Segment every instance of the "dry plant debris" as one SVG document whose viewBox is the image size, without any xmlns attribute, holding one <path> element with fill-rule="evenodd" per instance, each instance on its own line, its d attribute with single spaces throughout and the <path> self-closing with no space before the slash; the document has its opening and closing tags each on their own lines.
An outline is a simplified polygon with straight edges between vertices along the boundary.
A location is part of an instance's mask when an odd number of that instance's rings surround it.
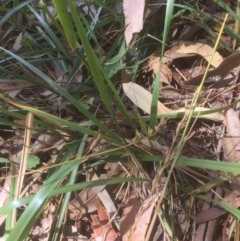
<svg viewBox="0 0 240 241">
<path fill-rule="evenodd" d="M 11 32 L 11 41 L 4 46 L 4 58 L 10 58 L 2 64 L 6 70 L 1 78 L 0 88 L 1 110 L 0 145 L 1 175 L 0 206 L 2 210 L 16 201 L 10 226 L 13 230 L 30 205 L 31 200 L 38 195 L 53 173 L 72 163 L 79 164 L 65 169 L 66 175 L 56 183 L 53 191 L 44 199 L 42 208 L 36 213 L 37 217 L 24 240 L 32 241 L 63 240 L 105 241 L 184 240 L 205 241 L 214 240 L 218 241 L 239 240 L 239 223 L 240 191 L 238 166 L 240 159 L 239 80 L 240 65 L 239 38 L 231 40 L 229 28 L 233 28 L 228 22 L 216 52 L 214 48 L 215 39 L 209 39 L 203 26 L 197 24 L 194 19 L 199 12 L 191 12 L 188 1 L 178 1 L 187 6 L 185 15 L 173 18 L 165 50 L 161 53 L 144 39 L 155 23 L 164 28 L 162 17 L 166 10 L 165 5 L 156 0 L 152 5 L 143 0 L 123 1 L 118 4 L 112 3 L 101 12 L 94 1 L 75 1 L 75 5 L 84 13 L 84 21 L 91 21 L 92 25 L 87 35 L 94 34 L 87 48 L 95 48 L 91 54 L 96 52 L 99 59 L 98 66 L 104 66 L 99 72 L 98 79 L 110 65 L 109 80 L 103 93 L 99 78 L 95 88 L 91 89 L 93 85 L 91 73 L 88 68 L 90 58 L 77 49 L 85 45 L 80 36 L 71 40 L 60 26 L 61 21 L 55 8 L 50 4 L 45 6 L 44 11 L 36 12 L 39 6 L 31 5 L 25 16 L 19 15 L 20 22 L 17 28 Z M 229 12 L 213 1 L 204 0 L 196 3 L 201 12 L 218 16 Z M 153 101 L 155 92 L 159 92 L 156 113 L 159 117 L 154 128 L 150 128 Z M 2 211 L 0 216 L 1 234 L 0 240 L 5 240 L 3 234 L 10 212 Z M 127 48 L 117 53 L 115 41 L 123 32 Z M 111 19 L 124 16 L 124 28 L 115 20 L 104 25 L 104 21 L 108 21 L 108 10 L 114 10 Z M 25 52 L 29 47 L 40 54 L 25 62 Z M 47 62 L 42 61 L 26 70 L 22 66 L 47 56 Z M 54 81 L 44 82 L 37 74 L 40 70 Z M 212 29 L 218 33 L 223 19 L 219 17 Z M 40 51 L 41 42 L 48 41 L 54 48 L 47 46 L 44 53 Z M 235 6 L 235 1 L 222 1 L 228 8 Z M 14 199 L 11 192 L 13 180 L 17 182 Z M 50 25 L 44 29 L 39 22 L 40 17 Z M 68 46 L 67 41 L 71 48 L 60 48 L 55 52 L 61 41 Z M 109 97 L 110 92 L 115 93 L 118 99 L 114 102 Z M 129 120 L 120 108 L 125 105 Z M 237 17 L 235 25 L 236 36 L 239 32 Z M 50 38 L 55 30 L 59 31 L 55 39 Z M 207 169 L 200 167 L 205 161 L 209 164 Z M 68 5 L 64 12 L 70 13 L 72 6 Z M 16 203 L 23 197 L 28 200 L 24 203 Z M 65 92 L 58 92 L 56 86 L 61 86 Z M 225 164 L 226 170 L 214 168 Z M 31 73 L 31 68 L 36 66 L 38 71 Z M 95 30 L 93 25 L 99 20 L 100 23 Z M 18 53 L 22 58 L 16 65 L 17 59 Z M 116 53 L 116 55 L 109 57 L 108 52 Z M 119 84 L 119 72 L 123 76 Z M 74 183 L 70 180 L 75 172 Z M 28 119 L 33 113 L 34 121 Z M 3 37 L 7 36 L 7 25 Z M 76 110 L 83 103 L 81 111 Z M 12 54 L 5 56 L 10 49 Z M 204 77 L 203 87 L 199 88 Z M 227 38 L 229 46 L 224 45 Z M 190 160 L 193 166 L 186 164 Z M 118 63 L 112 68 L 111 63 Z M 61 216 L 61 223 L 56 226 Z M 8 78 L 14 81 L 3 81 Z M 63 191 L 70 186 L 71 190 Z M 158 81 L 159 89 L 155 89 Z M 72 95 L 76 97 L 72 103 Z M 123 93 L 124 98 L 118 98 Z M 118 107 L 118 101 L 123 101 Z M 13 78 L 21 77 L 18 81 Z M 198 94 L 199 98 L 193 103 Z M 78 59 L 72 61 L 77 55 Z"/>
<path fill-rule="evenodd" d="M 143 0 L 130 1 L 124 0 L 123 3 L 123 9 L 125 17 L 125 25 L 126 27 L 125 32 L 125 36 L 126 44 L 129 45 L 132 39 L 134 34 L 138 33 L 142 30 L 143 26 L 143 20 L 145 4 L 145 1 Z M 135 9 L 134 11 L 132 10 Z M 136 7 L 137 5 L 137 9 Z"/>
</svg>

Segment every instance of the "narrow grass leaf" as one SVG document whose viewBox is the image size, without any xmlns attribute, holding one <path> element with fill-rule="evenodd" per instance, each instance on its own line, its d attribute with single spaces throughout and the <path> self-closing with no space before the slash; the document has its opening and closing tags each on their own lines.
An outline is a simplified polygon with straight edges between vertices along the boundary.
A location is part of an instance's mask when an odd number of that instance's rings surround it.
<svg viewBox="0 0 240 241">
<path fill-rule="evenodd" d="M 86 109 L 83 104 L 82 104 L 78 101 L 70 94 L 63 89 L 55 82 L 44 73 L 40 70 L 28 62 L 17 55 L 1 47 L 0 48 L 0 49 L 8 54 L 18 61 L 20 63 L 26 67 L 31 71 L 41 78 L 50 88 L 50 89 L 56 93 L 60 96 L 64 97 L 66 99 L 72 104 L 82 113 L 90 120 L 94 123 L 103 131 L 111 135 L 111 133 L 108 128 L 107 128 L 97 119 L 88 111 Z"/>
<path fill-rule="evenodd" d="M 103 102 L 106 107 L 110 113 L 114 113 L 112 108 L 111 105 L 111 98 L 109 94 L 109 91 L 104 80 L 101 69 L 101 64 L 95 53 L 92 48 L 87 37 L 87 34 L 85 30 L 82 22 L 77 11 L 75 3 L 71 0 L 69 0 L 68 3 L 71 10 L 72 17 L 77 31 L 78 36 L 81 40 L 81 43 L 87 57 L 88 62 L 87 62 L 89 69 L 90 72 L 93 76 L 94 80 Z"/>
<path fill-rule="evenodd" d="M 68 58 L 70 58 L 70 57 L 65 47 L 58 37 L 56 35 L 52 29 L 45 21 L 34 9 L 34 8 L 29 5 L 28 6 L 28 7 L 30 10 L 32 12 L 39 22 L 41 26 L 45 29 L 46 33 L 48 33 L 49 37 L 50 37 L 51 41 L 53 41 L 56 47 L 62 54 Z"/>
<path fill-rule="evenodd" d="M 45 112 L 32 107 L 28 105 L 18 103 L 8 97 L 5 97 L 0 94 L 0 99 L 1 99 L 19 108 L 32 113 L 36 116 L 44 121 L 44 122 L 49 124 L 56 128 L 62 129 L 67 131 L 68 130 L 90 135 L 94 137 L 98 136 L 100 134 L 97 132 L 92 130 L 88 127 L 85 127 L 67 120 L 60 118 Z M 114 136 L 114 137 L 109 136 L 102 134 L 101 133 L 101 138 L 102 138 L 112 143 L 118 144 L 121 145 L 122 143 L 121 141 Z"/>
<path fill-rule="evenodd" d="M 70 172 L 79 164 L 77 163 L 68 163 L 70 164 L 63 165 L 58 169 L 54 172 L 52 174 L 49 178 L 45 180 L 44 184 L 37 193 L 29 204 L 25 211 L 22 213 L 14 228 L 12 229 L 8 239 L 10 241 L 10 240 L 21 241 L 28 237 L 30 231 L 32 227 L 32 224 L 36 222 L 39 216 L 42 212 L 44 207 L 49 200 L 51 192 L 62 182 L 69 173 Z"/>
<path fill-rule="evenodd" d="M 150 180 L 151 179 L 143 178 L 137 178 L 133 177 L 131 178 L 115 178 L 99 180 L 86 182 L 78 183 L 70 185 L 60 187 L 53 190 L 51 192 L 49 196 L 51 198 L 58 195 L 64 194 L 64 193 L 77 191 L 88 188 L 104 185 L 112 185 L 121 183 L 134 182 L 149 182 Z M 0 208 L 0 214 L 5 214 L 13 209 L 21 207 L 21 206 L 29 204 L 33 199 L 35 197 L 34 195 L 30 195 L 20 199 L 12 201 Z"/>
<path fill-rule="evenodd" d="M 9 11 L 1 18 L 0 23 L 0 28 L 2 28 L 2 27 L 10 18 L 14 16 L 14 14 L 21 10 L 22 8 L 26 6 L 30 3 L 34 1 L 35 0 L 29 0 L 25 1 L 21 3 L 20 4 L 13 8 Z"/>
<path fill-rule="evenodd" d="M 154 82 L 153 89 L 153 94 L 151 104 L 150 123 L 150 125 L 151 129 L 155 129 L 156 123 L 157 123 L 158 107 L 158 100 L 160 87 L 160 83 L 161 79 L 160 80 L 161 67 L 162 63 L 160 62 L 156 77 Z M 161 51 L 161 56 L 163 56 L 165 51 L 165 47 L 167 42 L 167 39 L 169 34 L 170 26 L 173 16 L 174 2 L 176 1 L 172 0 L 168 0 L 167 2 L 165 18 L 164 24 L 163 39 Z"/>
<path fill-rule="evenodd" d="M 73 50 L 75 50 L 78 42 L 77 40 L 77 36 L 75 31 L 73 22 L 71 17 L 71 13 L 69 12 L 68 11 L 68 6 L 67 2 L 69 1 L 61 0 L 53 0 L 53 3 L 57 12 L 59 19 L 63 27 L 64 31 L 65 34 L 70 45 Z"/>
<path fill-rule="evenodd" d="M 196 197 L 205 201 L 209 203 L 214 203 L 216 205 L 221 207 L 230 213 L 234 216 L 239 220 L 240 220 L 240 210 L 239 210 L 236 208 L 232 206 L 227 203 L 223 202 L 224 201 L 216 202 L 216 201 L 209 198 L 209 196 L 201 195 L 193 195 Z"/>
<path fill-rule="evenodd" d="M 192 158 L 183 157 L 179 157 L 179 158 L 176 164 L 178 166 L 185 166 L 211 170 L 217 171 L 228 172 L 233 174 L 234 175 L 239 175 L 240 173 L 240 163 L 233 163 L 221 161 L 217 161 L 204 159 Z M 141 157 L 141 161 L 146 161 L 163 162 L 166 157 L 167 156 L 161 155 L 146 155 L 146 154 Z"/>
<path fill-rule="evenodd" d="M 81 43 L 86 55 L 87 59 L 87 63 L 89 70 L 92 75 L 102 100 L 107 109 L 111 115 L 114 119 L 116 118 L 115 111 L 112 106 L 114 102 L 124 116 L 129 122 L 133 127 L 135 126 L 131 119 L 127 110 L 119 96 L 119 94 L 111 80 L 109 78 L 109 74 L 105 72 L 101 63 L 101 59 L 97 57 L 96 53 L 91 46 L 82 22 L 83 17 L 81 13 L 78 13 L 75 5 L 73 0 L 68 1 L 70 7 L 73 19 L 77 32 L 78 36 L 81 40 Z"/>
<path fill-rule="evenodd" d="M 231 173 L 235 175 L 239 175 L 240 173 L 240 163 L 236 163 L 224 162 L 215 161 L 203 159 L 186 158 L 180 157 L 178 161 L 177 160 L 177 165 L 182 166 L 196 167 L 199 168 L 212 170 L 217 171 L 227 172 Z"/>
<path fill-rule="evenodd" d="M 64 219 L 67 208 L 70 201 L 71 196 L 72 192 L 68 192 L 64 194 L 63 202 L 61 204 L 60 209 L 59 207 L 58 218 L 55 226 L 55 230 L 56 230 L 52 236 L 52 241 L 57 241 L 59 236 L 59 230 L 61 230 L 62 223 L 64 222 Z M 81 159 L 82 156 L 84 152 L 85 147 L 88 136 L 86 133 L 83 137 L 77 153 L 76 158 Z M 69 179 L 68 178 L 67 186 L 69 185 L 73 185 L 76 181 L 78 171 L 80 163 L 82 162 L 78 162 L 79 164 L 76 168 L 71 171 Z"/>
</svg>

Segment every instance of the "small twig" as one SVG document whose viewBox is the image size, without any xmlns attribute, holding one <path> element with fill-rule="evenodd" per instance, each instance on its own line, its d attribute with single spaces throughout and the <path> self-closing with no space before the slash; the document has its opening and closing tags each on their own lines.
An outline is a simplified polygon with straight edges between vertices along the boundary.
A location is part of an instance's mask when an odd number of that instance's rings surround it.
<svg viewBox="0 0 240 241">
<path fill-rule="evenodd" d="M 26 170 L 27 163 L 30 150 L 31 132 L 33 131 L 31 131 L 33 120 L 33 114 L 29 112 L 27 115 L 26 120 L 26 125 L 25 130 L 23 147 L 21 159 L 19 167 L 18 174 L 16 178 L 15 198 L 15 200 L 19 199 L 20 197 L 22 187 L 25 174 Z M 16 226 L 15 225 L 16 219 L 17 214 L 16 209 L 14 209 L 12 219 L 12 227 Z"/>
<path fill-rule="evenodd" d="M 16 194 L 16 195 L 17 200 L 20 196 L 23 183 L 24 177 L 26 170 L 27 163 L 30 150 L 30 146 L 31 138 L 32 131 L 31 131 L 33 120 L 33 114 L 29 112 L 27 115 L 26 122 L 25 132 L 24 137 L 24 141 L 22 153 L 19 169 L 19 174 L 17 179 Z"/>
</svg>

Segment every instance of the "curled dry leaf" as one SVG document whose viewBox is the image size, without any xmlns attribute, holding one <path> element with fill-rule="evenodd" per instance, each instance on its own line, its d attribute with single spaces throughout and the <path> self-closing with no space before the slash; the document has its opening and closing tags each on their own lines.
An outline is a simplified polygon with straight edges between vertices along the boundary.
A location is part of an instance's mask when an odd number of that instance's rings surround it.
<svg viewBox="0 0 240 241">
<path fill-rule="evenodd" d="M 175 59 L 185 57 L 189 57 L 197 55 L 194 53 L 187 53 L 189 54 L 184 53 L 180 53 L 177 51 L 179 48 L 179 43 L 174 45 L 171 48 L 166 51 L 165 51 L 164 55 L 162 59 L 162 63 L 165 63 L 163 64 L 173 61 Z"/>
<path fill-rule="evenodd" d="M 204 58 L 209 62 L 211 62 L 211 64 L 211 65 L 215 67 L 215 68 L 219 66 L 223 60 L 222 56 L 219 53 L 215 52 L 213 56 L 212 60 L 212 62 L 211 57 L 214 51 L 213 52 L 213 48 L 208 45 L 202 43 L 185 41 L 181 41 L 179 44 L 179 48 L 175 51 L 178 53 L 183 54 L 190 54 L 194 53 L 200 55 Z"/>
<path fill-rule="evenodd" d="M 151 55 L 147 64 L 147 66 L 146 67 L 145 65 L 146 71 L 153 71 L 154 74 L 157 75 L 159 66 L 160 66 L 160 57 L 156 55 Z M 172 79 L 172 73 L 169 67 L 166 65 L 162 63 L 160 73 L 160 81 L 167 84 L 171 84 L 170 83 Z"/>
<path fill-rule="evenodd" d="M 224 122 L 225 122 L 227 135 L 224 139 L 223 137 L 223 147 L 225 158 L 227 161 L 232 162 L 240 162 L 240 121 L 237 112 L 235 112 L 232 108 L 227 111 L 226 112 Z"/>
<path fill-rule="evenodd" d="M 143 17 L 145 5 L 145 0 L 134 0 L 128 1 L 130 0 L 124 0 L 123 3 L 123 7 L 125 18 L 125 25 L 126 27 L 125 32 L 125 36 L 126 44 L 129 45 L 132 39 L 134 33 L 137 33 L 141 31 L 143 26 Z"/>
</svg>

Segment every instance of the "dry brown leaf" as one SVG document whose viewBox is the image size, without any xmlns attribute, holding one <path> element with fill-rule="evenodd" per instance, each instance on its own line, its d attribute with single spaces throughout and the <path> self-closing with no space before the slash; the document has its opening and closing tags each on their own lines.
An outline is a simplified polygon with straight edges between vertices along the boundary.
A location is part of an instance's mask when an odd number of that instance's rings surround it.
<svg viewBox="0 0 240 241">
<path fill-rule="evenodd" d="M 10 189 L 11 180 L 12 178 L 10 173 L 9 173 L 4 182 L 4 184 L 0 192 L 0 208 L 4 206 L 8 202 L 10 193 L 9 191 Z M 0 225 L 2 225 L 5 220 L 6 216 L 5 214 L 1 214 L 0 217 Z"/>
<path fill-rule="evenodd" d="M 160 64 L 160 57 L 156 55 L 151 55 L 148 62 L 146 67 L 147 71 L 153 71 L 154 74 L 157 75 Z M 163 64 L 161 66 L 160 81 L 167 84 L 171 84 L 170 83 L 172 79 L 172 73 L 170 69 L 167 65 Z"/>
<path fill-rule="evenodd" d="M 194 53 L 187 53 L 189 54 L 184 53 L 180 53 L 176 51 L 179 49 L 179 44 L 176 44 L 171 47 L 171 48 L 166 51 L 165 51 L 162 61 L 162 63 L 166 64 L 166 63 L 170 62 L 175 59 L 185 57 L 189 57 L 197 55 Z"/>
<path fill-rule="evenodd" d="M 21 45 L 22 40 L 22 36 L 23 36 L 22 32 L 20 32 L 16 39 L 15 40 L 15 41 L 12 48 L 13 51 L 17 51 L 21 49 L 22 47 L 22 43 Z"/>
<path fill-rule="evenodd" d="M 223 138 L 223 148 L 225 157 L 227 161 L 232 162 L 240 162 L 240 121 L 238 115 L 237 111 L 236 113 L 232 108 L 227 111 L 226 112 L 224 121 L 226 126 L 227 137 Z"/>
<path fill-rule="evenodd" d="M 123 83 L 123 88 L 124 92 L 126 95 L 134 104 L 145 112 L 149 114 L 150 114 L 151 110 L 151 108 L 152 94 L 148 91 L 139 85 L 131 82 L 129 83 Z M 170 112 L 170 109 L 169 109 L 160 102 L 158 100 L 158 104 L 157 113 L 160 114 L 158 115 L 163 114 Z"/>
<path fill-rule="evenodd" d="M 53 215 L 51 214 L 49 214 L 47 215 L 41 219 L 40 225 L 35 227 L 32 231 L 31 235 L 35 237 L 34 238 L 40 241 L 45 241 L 49 240 L 50 230 L 52 225 L 53 219 Z"/>
<path fill-rule="evenodd" d="M 240 199 L 238 194 L 237 196 L 235 192 L 229 192 L 231 193 L 227 193 L 227 194 L 223 199 L 223 203 L 225 203 L 229 204 L 234 207 L 237 208 L 239 208 L 240 206 Z"/>
<path fill-rule="evenodd" d="M 96 205 L 95 207 L 96 200 L 98 200 L 99 199 L 97 195 L 97 194 L 101 192 L 105 189 L 105 185 L 101 185 L 103 186 L 97 186 L 94 188 L 90 188 L 82 190 L 77 196 L 77 197 L 70 202 L 68 206 L 68 210 L 69 210 L 72 216 L 78 215 L 80 212 L 81 214 L 90 213 L 96 211 Z"/>
<path fill-rule="evenodd" d="M 123 7 L 125 18 L 125 25 L 126 27 L 125 32 L 125 36 L 126 44 L 129 45 L 132 39 L 134 33 L 137 33 L 141 31 L 143 26 L 143 17 L 145 5 L 145 0 L 134 0 L 128 1 L 130 0 L 124 0 L 123 3 Z"/>
<path fill-rule="evenodd" d="M 110 218 L 111 218 L 117 213 L 117 209 L 114 203 L 106 189 L 106 185 L 100 185 L 102 186 L 98 186 L 82 190 L 77 196 L 74 200 L 69 203 L 68 208 L 72 220 L 73 219 L 80 214 L 95 212 L 96 210 L 96 203 L 97 203 L 99 199 L 103 204 Z M 92 180 L 100 180 L 96 174 L 93 174 Z M 119 224 L 116 219 L 114 221 L 115 226 L 118 230 L 119 228 Z M 106 174 L 102 174 L 101 178 L 107 178 Z"/>
<path fill-rule="evenodd" d="M 108 213 L 110 219 L 111 218 L 117 213 L 117 209 L 114 203 L 114 202 L 108 192 L 106 188 L 104 187 L 100 192 L 98 188 L 103 186 L 95 186 L 97 187 L 93 187 L 93 188 L 97 195 L 100 201 L 101 201 L 105 208 L 107 213 Z M 118 219 L 114 219 L 114 223 L 116 228 L 119 230 L 119 224 L 117 220 Z M 95 173 L 92 178 L 92 180 L 100 180 L 100 179 Z M 101 177 L 101 179 L 106 179 L 108 178 L 106 174 L 102 174 Z M 116 168 L 118 165 L 115 166 L 115 167 Z"/>
<path fill-rule="evenodd" d="M 124 92 L 129 99 L 138 107 L 148 114 L 150 114 L 152 97 L 152 94 L 148 91 L 139 85 L 131 82 L 129 83 L 123 83 L 123 88 Z M 174 110 L 172 111 L 160 102 L 158 100 L 158 104 L 157 113 L 159 115 L 168 113 L 169 114 L 177 114 L 175 113 L 183 114 L 187 111 L 190 111 L 185 108 L 182 108 L 178 110 Z M 201 118 L 208 119 L 216 121 L 221 121 L 223 120 L 223 116 L 219 113 L 210 113 L 212 114 L 202 115 L 198 117 Z M 195 111 L 208 111 L 211 109 L 201 107 L 197 107 L 196 106 Z"/>
<path fill-rule="evenodd" d="M 132 226 L 130 231 L 129 232 L 128 241 L 144 241 L 149 225 L 154 209 L 155 206 L 158 199 L 158 195 L 153 195 L 144 201 L 144 202 L 137 215 L 135 219 L 135 223 Z"/>
<path fill-rule="evenodd" d="M 96 241 L 116 241 L 118 237 L 118 235 L 114 230 L 110 222 L 109 221 L 108 216 L 105 209 L 101 203 L 97 201 L 96 205 L 98 216 L 96 215 L 92 215 L 92 225 L 95 238 Z"/>
<path fill-rule="evenodd" d="M 7 203 L 9 196 L 10 193 L 9 192 L 10 187 L 11 179 L 12 178 L 10 173 L 9 173 L 4 182 L 4 184 L 2 188 L 1 187 L 0 196 L 0 207 L 1 207 L 5 206 L 3 205 Z"/>
<path fill-rule="evenodd" d="M 62 142 L 65 143 L 64 139 L 59 135 L 53 135 L 49 133 L 50 134 L 46 133 L 45 134 L 41 134 L 33 144 L 31 148 L 31 153 L 36 153 L 41 151 L 47 148 L 56 148 L 62 144 Z"/>
<path fill-rule="evenodd" d="M 213 113 L 207 114 L 199 116 L 198 118 L 202 118 L 211 120 L 215 121 L 222 122 L 224 117 L 223 116 L 221 113 L 215 112 Z M 195 107 L 194 111 L 197 112 L 199 112 L 210 111 L 211 109 L 203 107 Z M 185 108 L 181 108 L 175 111 L 170 112 L 172 113 L 176 112 L 179 113 L 185 113 L 186 111 L 190 111 Z"/>
<path fill-rule="evenodd" d="M 20 90 L 21 92 L 22 88 L 30 87 L 34 85 L 33 83 L 27 82 L 21 81 L 23 82 L 13 83 L 0 83 L 0 89 L 5 91 L 16 90 Z"/>
<path fill-rule="evenodd" d="M 208 45 L 202 43 L 185 41 L 181 41 L 179 45 L 179 49 L 176 50 L 177 53 L 184 54 L 190 54 L 194 53 L 200 55 L 204 58 L 205 58 L 209 63 L 211 60 L 211 64 L 211 65 L 215 67 L 215 68 L 219 66 L 223 60 L 222 56 L 219 53 L 215 52 L 213 57 L 212 62 L 211 59 L 211 57 L 213 52 L 213 48 Z"/>
<path fill-rule="evenodd" d="M 128 238 L 130 234 L 130 230 L 134 223 L 135 218 L 141 206 L 141 202 L 139 197 L 136 196 L 136 193 L 132 193 L 131 197 L 130 197 L 128 202 L 124 206 L 122 212 L 123 212 L 120 223 L 120 232 L 122 237 L 122 241 L 128 241 Z"/>
</svg>

